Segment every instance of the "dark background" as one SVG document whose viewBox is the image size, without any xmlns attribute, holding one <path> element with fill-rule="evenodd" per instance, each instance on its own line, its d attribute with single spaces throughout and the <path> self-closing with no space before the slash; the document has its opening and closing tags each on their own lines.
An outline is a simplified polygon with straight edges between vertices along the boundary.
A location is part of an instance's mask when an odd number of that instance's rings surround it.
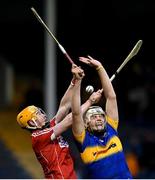
<svg viewBox="0 0 155 180">
<path fill-rule="evenodd" d="M 104 64 L 110 76 L 114 73 L 119 66 L 139 39 L 142 39 L 144 43 L 140 52 L 134 60 L 128 64 L 115 81 L 115 82 L 120 90 L 122 90 L 124 86 L 128 88 L 130 84 L 138 85 L 138 81 L 143 79 L 139 78 L 131 71 L 136 63 L 139 65 L 143 72 L 142 74 L 143 78 L 153 71 L 154 63 L 153 64 L 154 32 L 153 24 L 155 11 L 155 2 L 150 0 L 134 1 L 98 1 L 89 0 L 71 1 L 72 0 L 64 1 L 57 0 L 57 29 L 56 36 L 76 63 L 81 65 L 78 61 L 78 56 L 83 56 L 90 55 L 97 59 L 101 60 Z M 43 1 L 32 1 L 28 0 L 22 1 L 17 0 L 13 1 L 6 0 L 1 2 L 0 10 L 0 21 L 1 25 L 0 32 L 0 37 L 1 41 L 0 46 L 0 54 L 12 64 L 15 70 L 16 75 L 26 74 L 39 77 L 39 78 L 43 79 L 44 71 L 44 35 L 45 31 L 35 18 L 30 9 L 33 5 L 44 20 L 43 9 L 44 5 Z M 66 81 L 68 76 L 70 77 L 70 66 L 58 48 L 57 55 L 57 71 L 58 79 L 57 83 L 58 87 L 58 97 L 62 95 L 63 91 L 68 85 Z M 90 78 L 95 74 L 89 73 L 88 77 Z M 86 69 L 86 78 L 87 78 L 87 67 L 83 67 Z M 91 71 L 90 68 L 88 73 Z"/>
<path fill-rule="evenodd" d="M 154 51 L 154 26 L 155 2 L 150 0 L 137 1 L 98 1 L 88 0 L 72 1 L 74 0 L 63 1 L 57 0 L 57 11 L 56 36 L 60 42 L 65 48 L 75 62 L 83 67 L 86 73 L 86 77 L 83 82 L 83 90 L 88 84 L 92 84 L 97 89 L 100 83 L 95 72 L 91 69 L 78 62 L 78 57 L 90 55 L 102 62 L 107 70 L 110 77 L 113 74 L 126 57 L 136 43 L 139 39 L 143 39 L 143 45 L 137 56 L 132 59 L 113 82 L 118 98 L 118 102 L 120 105 L 121 116 L 126 119 L 136 115 L 137 117 L 137 108 L 141 105 L 142 98 L 134 101 L 129 99 L 129 96 L 138 96 L 136 95 L 128 95 L 140 87 L 144 92 L 140 92 L 147 94 L 147 106 L 142 114 L 150 118 L 147 118 L 147 122 L 152 121 L 152 117 L 154 96 Z M 44 36 L 46 32 L 45 30 L 35 18 L 30 9 L 33 6 L 38 12 L 45 22 L 44 11 L 45 6 L 44 1 L 20 1 L 8 2 L 6 1 L 1 7 L 2 11 L 1 26 L 1 53 L 14 67 L 16 76 L 21 76 L 21 75 L 40 78 L 42 82 L 42 86 L 44 87 L 44 62 L 45 64 L 44 53 Z M 57 49 L 57 98 L 59 102 L 71 79 L 70 69 L 70 65 L 58 48 Z M 87 98 L 84 93 L 83 99 Z M 54 40 L 49 36 L 52 42 Z"/>
<path fill-rule="evenodd" d="M 138 40 L 143 39 L 143 45 L 139 52 L 124 68 L 116 78 L 113 83 L 117 96 L 121 122 L 120 133 L 127 150 L 135 153 L 139 160 L 141 167 L 141 174 L 137 177 L 146 178 L 154 178 L 155 176 L 150 174 L 154 171 L 154 163 L 150 164 L 148 158 L 153 159 L 152 152 L 155 148 L 155 144 L 153 140 L 154 134 L 150 133 L 154 131 L 154 105 L 155 93 L 154 52 L 155 30 L 154 26 L 155 14 L 155 1 L 151 0 L 110 0 L 106 1 L 100 0 L 69 0 L 65 1 L 61 0 L 57 0 L 57 22 L 56 37 L 76 63 L 84 68 L 86 76 L 83 81 L 82 92 L 82 102 L 86 99 L 87 95 L 84 91 L 85 87 L 89 84 L 93 85 L 96 90 L 101 87 L 96 72 L 92 69 L 82 64 L 78 61 L 78 57 L 90 55 L 102 62 L 110 77 L 127 56 Z M 0 56 L 5 59 L 13 66 L 16 80 L 20 77 L 33 79 L 34 77 L 40 80 L 42 90 L 44 87 L 44 65 L 45 61 L 44 56 L 44 35 L 45 31 L 29 9 L 33 6 L 44 20 L 44 1 L 38 0 L 2 0 L 0 4 Z M 71 66 L 57 47 L 57 106 L 71 79 L 71 74 L 70 72 Z M 127 138 L 129 138 L 128 143 L 125 143 Z M 52 42 L 54 40 L 49 36 Z"/>
</svg>

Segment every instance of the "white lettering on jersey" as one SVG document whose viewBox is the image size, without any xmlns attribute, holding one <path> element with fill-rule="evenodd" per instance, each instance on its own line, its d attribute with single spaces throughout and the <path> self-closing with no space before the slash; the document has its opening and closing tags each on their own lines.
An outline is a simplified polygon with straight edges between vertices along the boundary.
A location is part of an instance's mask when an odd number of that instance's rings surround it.
<svg viewBox="0 0 155 180">
<path fill-rule="evenodd" d="M 59 136 L 57 139 L 60 147 L 62 148 L 65 147 L 69 147 L 69 143 L 68 145 L 67 141 L 64 140 L 62 136 Z"/>
</svg>

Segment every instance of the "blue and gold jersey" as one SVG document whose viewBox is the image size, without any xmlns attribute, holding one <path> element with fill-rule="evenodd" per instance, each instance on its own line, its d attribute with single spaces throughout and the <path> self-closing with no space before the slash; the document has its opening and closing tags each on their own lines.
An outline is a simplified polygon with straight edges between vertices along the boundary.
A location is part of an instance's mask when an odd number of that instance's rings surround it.
<svg viewBox="0 0 155 180">
<path fill-rule="evenodd" d="M 74 132 L 74 135 L 76 142 L 78 148 L 83 162 L 86 164 L 88 172 L 90 176 L 90 178 L 97 179 L 105 178 L 110 179 L 116 178 L 119 179 L 123 179 L 132 178 L 127 165 L 123 151 L 122 145 L 119 138 L 118 137 L 117 129 L 118 125 L 118 121 L 113 120 L 110 118 L 106 116 L 107 122 L 106 132 L 103 137 L 98 137 L 92 134 L 85 130 L 83 132 L 81 135 L 76 135 Z"/>
</svg>

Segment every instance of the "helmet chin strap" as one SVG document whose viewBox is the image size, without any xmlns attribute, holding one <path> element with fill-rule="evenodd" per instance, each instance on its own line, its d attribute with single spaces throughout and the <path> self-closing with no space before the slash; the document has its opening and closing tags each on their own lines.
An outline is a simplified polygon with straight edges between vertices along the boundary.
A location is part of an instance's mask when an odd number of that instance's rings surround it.
<svg viewBox="0 0 155 180">
<path fill-rule="evenodd" d="M 30 123 L 30 121 L 29 120 L 28 126 L 25 128 L 32 130 L 38 129 L 37 128 L 37 124 L 33 118 Z M 34 127 L 34 125 L 35 125 L 35 126 Z"/>
<path fill-rule="evenodd" d="M 26 129 L 33 130 L 37 129 L 37 127 L 35 127 L 27 126 Z"/>
<path fill-rule="evenodd" d="M 44 126 L 42 128 L 38 128 L 37 125 L 38 124 L 34 121 L 33 121 L 35 125 L 34 127 L 28 126 L 27 125 L 27 129 L 33 130 L 40 129 L 40 130 L 43 129 L 51 127 L 50 126 L 50 122 L 46 122 Z"/>
</svg>

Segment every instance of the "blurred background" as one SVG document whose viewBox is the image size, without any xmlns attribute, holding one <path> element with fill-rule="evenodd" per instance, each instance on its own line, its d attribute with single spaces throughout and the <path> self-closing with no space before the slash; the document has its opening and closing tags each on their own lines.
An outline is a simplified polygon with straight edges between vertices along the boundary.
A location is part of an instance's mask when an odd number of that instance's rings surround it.
<svg viewBox="0 0 155 180">
<path fill-rule="evenodd" d="M 155 92 L 154 53 L 155 29 L 153 24 L 155 19 L 155 1 L 151 0 L 120 0 L 116 1 L 112 0 L 107 1 L 93 0 L 70 0 L 66 1 L 58 0 L 16 0 L 12 1 L 8 0 L 1 0 L 0 5 L 0 101 L 0 174 L 0 178 L 13 178 L 17 179 L 38 178 L 44 178 L 42 170 L 32 150 L 30 134 L 19 127 L 16 122 L 16 115 L 23 107 L 33 104 L 41 107 L 47 111 L 50 118 L 56 113 L 60 101 L 72 78 L 71 71 L 71 65 L 61 52 L 57 45 L 34 16 L 30 8 L 34 7 L 60 42 L 65 48 L 76 64 L 81 65 L 85 71 L 86 75 L 82 85 L 82 103 L 88 98 L 88 94 L 84 91 L 87 85 L 93 85 L 96 90 L 101 87 L 100 82 L 96 73 L 93 69 L 82 64 L 78 61 L 78 57 L 90 55 L 102 62 L 110 77 L 117 69 L 137 42 L 138 40 L 143 39 L 143 45 L 139 52 L 122 70 L 114 80 L 113 83 L 117 96 L 120 117 L 119 132 L 123 145 L 129 167 L 134 177 L 148 179 L 155 178 L 155 125 L 154 112 Z M 76 168 L 79 178 L 87 178 L 87 175 L 74 144 L 70 129 L 64 135 L 70 144 Z"/>
</svg>

